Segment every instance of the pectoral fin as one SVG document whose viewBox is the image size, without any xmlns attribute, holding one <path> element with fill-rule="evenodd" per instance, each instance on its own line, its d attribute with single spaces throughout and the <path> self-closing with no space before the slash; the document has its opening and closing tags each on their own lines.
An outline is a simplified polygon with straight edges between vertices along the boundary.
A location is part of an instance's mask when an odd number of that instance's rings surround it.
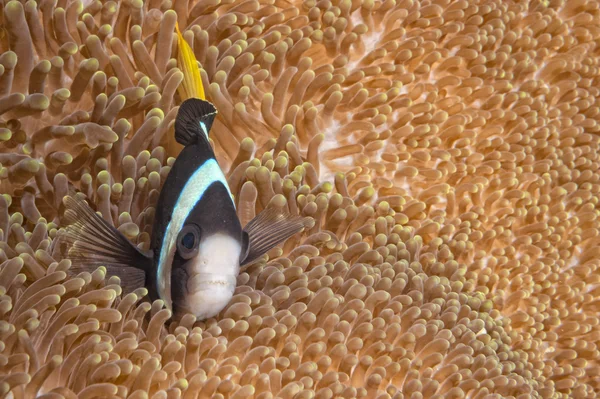
<svg viewBox="0 0 600 399">
<path fill-rule="evenodd" d="M 246 247 L 242 253 L 247 253 L 241 264 L 242 266 L 250 263 L 263 255 L 280 243 L 283 242 L 295 234 L 300 232 L 305 228 L 312 227 L 314 222 L 311 218 L 305 217 L 295 216 L 280 208 L 276 207 L 272 207 L 264 210 L 248 223 L 243 229 L 248 238 L 243 240 Z"/>
<path fill-rule="evenodd" d="M 144 286 L 146 273 L 150 272 L 152 265 L 152 259 L 150 253 L 144 253 L 136 247 L 121 233 L 93 211 L 81 197 L 77 195 L 64 197 L 65 212 L 62 221 L 64 227 L 58 232 L 58 251 L 71 261 L 70 274 L 76 274 L 84 271 L 91 272 L 100 266 L 106 267 L 108 276 L 115 275 L 121 279 L 121 285 L 124 292 L 129 292 L 137 288 Z"/>
</svg>

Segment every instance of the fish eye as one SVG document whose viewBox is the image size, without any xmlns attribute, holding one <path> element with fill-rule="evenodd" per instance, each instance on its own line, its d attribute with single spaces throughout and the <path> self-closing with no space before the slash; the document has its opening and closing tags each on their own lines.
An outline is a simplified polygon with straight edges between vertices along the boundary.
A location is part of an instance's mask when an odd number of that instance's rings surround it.
<svg viewBox="0 0 600 399">
<path fill-rule="evenodd" d="M 182 244 L 185 248 L 189 250 L 193 249 L 195 240 L 195 237 L 193 233 L 189 232 L 190 233 L 185 234 L 182 239 Z"/>
<path fill-rule="evenodd" d="M 199 227 L 193 224 L 185 225 L 179 234 L 177 241 L 177 249 L 181 257 L 185 259 L 189 259 L 193 257 L 197 254 L 200 240 L 201 233 Z"/>
</svg>

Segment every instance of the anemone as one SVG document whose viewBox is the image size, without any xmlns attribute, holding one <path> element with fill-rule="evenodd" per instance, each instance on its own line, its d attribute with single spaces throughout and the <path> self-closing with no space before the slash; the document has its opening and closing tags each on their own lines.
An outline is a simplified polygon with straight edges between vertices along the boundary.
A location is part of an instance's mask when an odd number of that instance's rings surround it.
<svg viewBox="0 0 600 399">
<path fill-rule="evenodd" d="M 275 398 L 596 398 L 599 393 L 599 222 L 600 12 L 597 1 L 335 0 L 149 1 L 10 1 L 3 3 L 0 52 L 0 396 L 14 398 Z M 204 321 L 188 316 L 174 323 L 161 301 L 146 302 L 144 287 L 125 295 L 117 278 L 106 275 L 105 268 L 72 276 L 57 238 L 60 234 L 63 196 L 80 190 L 104 219 L 142 249 L 148 247 L 156 199 L 180 147 L 173 139 L 173 124 L 181 100 L 192 93 L 181 89 L 192 72 L 185 60 L 197 59 L 205 96 L 220 110 L 210 138 L 227 177 L 243 225 L 272 202 L 314 219 L 315 224 L 240 272 L 235 297 L 218 316 Z"/>
</svg>

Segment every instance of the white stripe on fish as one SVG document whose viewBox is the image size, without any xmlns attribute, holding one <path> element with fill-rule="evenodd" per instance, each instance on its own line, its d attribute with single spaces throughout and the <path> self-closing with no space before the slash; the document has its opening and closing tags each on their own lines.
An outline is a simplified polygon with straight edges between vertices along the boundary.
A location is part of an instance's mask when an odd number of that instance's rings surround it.
<svg viewBox="0 0 600 399">
<path fill-rule="evenodd" d="M 199 123 L 202 130 L 208 139 L 208 133 L 206 125 L 203 121 L 200 121 Z"/>
</svg>

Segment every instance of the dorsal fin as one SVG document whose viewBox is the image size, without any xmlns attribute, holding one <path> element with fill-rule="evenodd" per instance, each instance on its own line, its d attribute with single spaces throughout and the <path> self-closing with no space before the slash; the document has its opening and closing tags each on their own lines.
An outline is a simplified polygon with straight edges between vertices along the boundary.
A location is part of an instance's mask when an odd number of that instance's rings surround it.
<svg viewBox="0 0 600 399">
<path fill-rule="evenodd" d="M 208 142 L 208 135 L 217 112 L 213 104 L 207 101 L 196 98 L 192 98 L 185 101 L 180 105 L 176 119 L 175 128 L 175 137 L 177 142 L 185 146 L 189 145 L 201 140 Z"/>
</svg>

